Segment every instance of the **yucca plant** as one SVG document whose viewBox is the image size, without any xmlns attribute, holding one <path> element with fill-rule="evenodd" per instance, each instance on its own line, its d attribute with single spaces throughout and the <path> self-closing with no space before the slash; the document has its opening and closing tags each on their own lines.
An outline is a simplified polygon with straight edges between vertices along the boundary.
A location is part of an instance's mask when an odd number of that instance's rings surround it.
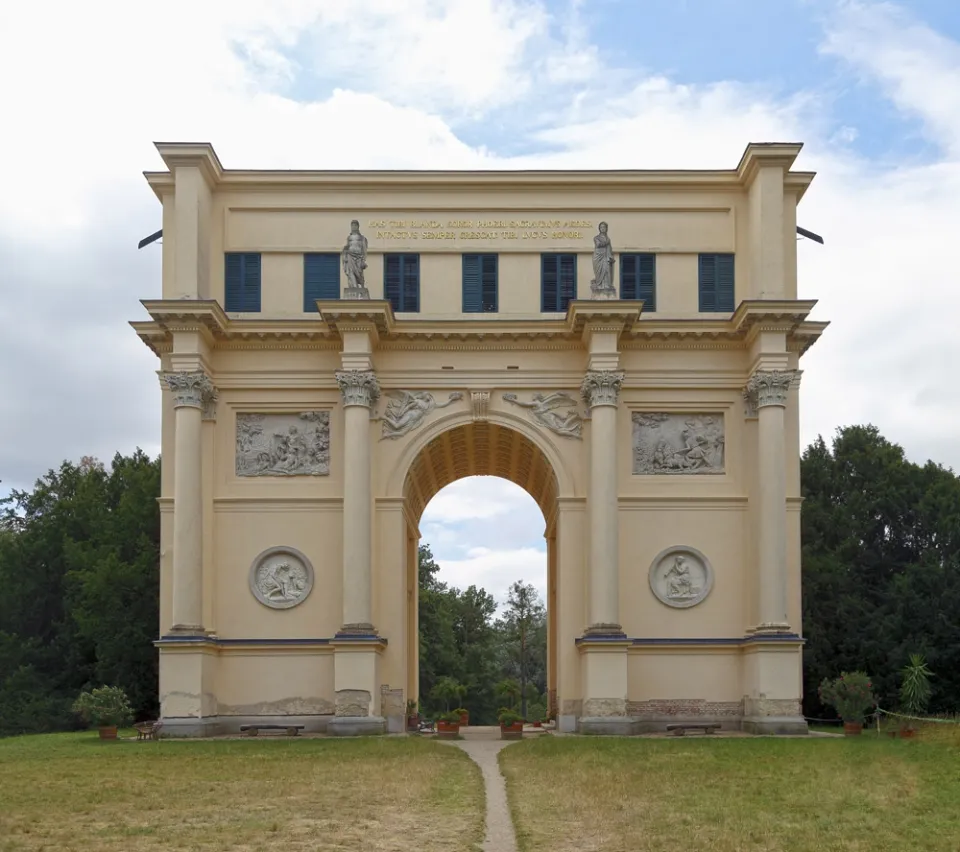
<svg viewBox="0 0 960 852">
<path fill-rule="evenodd" d="M 910 654 L 909 663 L 901 669 L 902 680 L 899 693 L 901 706 L 904 712 L 910 715 L 919 716 L 925 713 L 932 691 L 930 680 L 934 675 L 926 665 L 925 658 L 918 654 Z M 905 729 L 914 730 L 909 720 L 905 720 Z"/>
</svg>

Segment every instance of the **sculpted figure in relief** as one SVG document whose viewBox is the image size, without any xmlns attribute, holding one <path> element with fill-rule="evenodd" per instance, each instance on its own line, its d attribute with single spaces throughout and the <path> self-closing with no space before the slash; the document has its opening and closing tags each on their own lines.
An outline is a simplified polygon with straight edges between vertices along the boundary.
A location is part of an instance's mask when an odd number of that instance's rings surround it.
<svg viewBox="0 0 960 852">
<path fill-rule="evenodd" d="M 616 291 L 613 281 L 613 266 L 615 262 L 612 245 L 608 232 L 608 226 L 606 222 L 600 222 L 598 232 L 594 239 L 595 246 L 593 256 L 594 278 L 591 283 L 591 290 L 595 295 L 608 296 Z"/>
<path fill-rule="evenodd" d="M 238 476 L 329 475 L 329 412 L 314 411 L 297 414 L 237 414 L 236 472 Z"/>
<path fill-rule="evenodd" d="M 528 409 L 532 417 L 543 426 L 562 436 L 580 438 L 582 430 L 582 419 L 576 408 L 578 402 L 566 392 L 555 392 L 547 396 L 540 393 L 533 393 L 532 402 L 521 402 L 514 393 L 504 393 L 503 399 L 517 406 Z"/>
<path fill-rule="evenodd" d="M 303 566 L 285 560 L 275 564 L 265 563 L 258 572 L 257 584 L 264 597 L 271 602 L 283 602 L 296 601 L 302 596 L 307 584 L 307 578 Z"/>
<path fill-rule="evenodd" d="M 392 439 L 401 437 L 420 425 L 428 413 L 437 408 L 444 408 L 464 397 L 461 392 L 452 392 L 445 403 L 438 403 L 430 392 L 401 390 L 389 393 L 390 398 L 380 419 L 383 423 L 381 439 L 386 438 Z"/>
<path fill-rule="evenodd" d="M 346 279 L 346 288 L 358 291 L 365 291 L 365 276 L 364 271 L 367 267 L 366 258 L 368 246 L 367 238 L 359 232 L 359 220 L 351 220 L 351 229 L 342 252 L 342 264 Z"/>
<path fill-rule="evenodd" d="M 634 413 L 634 474 L 718 474 L 724 471 L 724 431 L 722 415 L 688 415 L 657 413 Z"/>
</svg>

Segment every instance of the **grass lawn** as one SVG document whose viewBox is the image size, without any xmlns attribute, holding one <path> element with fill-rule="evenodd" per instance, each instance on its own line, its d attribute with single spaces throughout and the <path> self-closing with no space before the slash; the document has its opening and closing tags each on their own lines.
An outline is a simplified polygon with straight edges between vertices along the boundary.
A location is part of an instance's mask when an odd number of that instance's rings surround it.
<svg viewBox="0 0 960 852">
<path fill-rule="evenodd" d="M 639 739 L 539 737 L 503 750 L 500 760 L 522 852 L 592 852 L 647 852 L 653 850 L 712 852 L 821 852 L 831 850 L 956 852 L 960 847 L 960 745 L 955 738 L 926 736 L 908 741 L 866 734 L 856 738 L 781 739 L 777 738 L 729 738 Z"/>
<path fill-rule="evenodd" d="M 382 852 L 389 850 L 479 850 L 482 841 L 484 797 L 480 770 L 461 750 L 417 738 L 307 739 L 274 739 L 207 741 L 103 742 L 93 733 L 32 736 L 0 740 L 0 852 L 31 850 L 84 850 L 138 852 L 145 850 L 340 850 Z"/>
</svg>

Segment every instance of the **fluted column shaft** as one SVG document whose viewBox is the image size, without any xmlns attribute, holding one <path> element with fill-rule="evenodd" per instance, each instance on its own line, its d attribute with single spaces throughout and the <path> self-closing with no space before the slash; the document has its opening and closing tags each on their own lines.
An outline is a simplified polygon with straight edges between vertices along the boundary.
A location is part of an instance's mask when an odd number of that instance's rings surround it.
<svg viewBox="0 0 960 852">
<path fill-rule="evenodd" d="M 172 631 L 194 634 L 203 634 L 202 601 L 202 411 L 215 397 L 215 389 L 204 372 L 177 372 L 165 374 L 164 379 L 174 396 L 175 416 L 174 489 L 172 583 Z"/>
<path fill-rule="evenodd" d="M 580 388 L 591 415 L 590 444 L 591 464 L 589 490 L 590 557 L 589 568 L 589 625 L 586 632 L 608 634 L 622 632 L 619 616 L 619 561 L 617 435 L 617 409 L 619 392 L 623 379 L 623 373 L 611 371 L 589 371 Z"/>
<path fill-rule="evenodd" d="M 789 630 L 787 610 L 786 475 L 784 415 L 789 388 L 795 377 L 795 371 L 759 371 L 750 378 L 746 391 L 757 407 L 758 419 L 758 460 L 759 488 L 757 514 L 759 533 L 759 619 L 758 632 L 783 632 Z"/>
<path fill-rule="evenodd" d="M 372 566 L 371 553 L 372 513 L 370 450 L 370 410 L 379 397 L 379 387 L 373 371 L 353 370 L 337 371 L 336 377 L 343 397 L 344 413 L 344 483 L 343 518 L 343 622 L 342 633 L 367 634 L 376 633 L 372 621 Z"/>
</svg>

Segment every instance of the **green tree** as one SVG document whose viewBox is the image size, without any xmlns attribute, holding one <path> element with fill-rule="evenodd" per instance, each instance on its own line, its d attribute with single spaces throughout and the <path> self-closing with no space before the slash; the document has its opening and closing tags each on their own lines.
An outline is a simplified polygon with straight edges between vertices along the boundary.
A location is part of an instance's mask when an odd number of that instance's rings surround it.
<svg viewBox="0 0 960 852">
<path fill-rule="evenodd" d="M 955 615 L 960 609 L 960 479 L 951 471 L 931 462 L 921 465 L 907 461 L 902 448 L 884 439 L 873 425 L 839 428 L 830 447 L 820 437 L 804 451 L 801 461 L 802 515 L 805 714 L 821 717 L 826 710 L 817 699 L 817 683 L 849 669 L 869 671 L 881 707 L 892 708 L 898 702 L 899 670 L 908 663 L 910 653 L 922 653 L 942 676 L 931 711 L 955 710 L 960 704 L 960 634 Z"/>
<path fill-rule="evenodd" d="M 528 698 L 528 683 L 535 687 L 534 696 L 546 691 L 546 610 L 534 586 L 517 580 L 510 587 L 505 611 L 499 625 L 503 639 L 507 673 L 517 679 L 520 689 L 521 715 L 526 715 Z"/>
</svg>

